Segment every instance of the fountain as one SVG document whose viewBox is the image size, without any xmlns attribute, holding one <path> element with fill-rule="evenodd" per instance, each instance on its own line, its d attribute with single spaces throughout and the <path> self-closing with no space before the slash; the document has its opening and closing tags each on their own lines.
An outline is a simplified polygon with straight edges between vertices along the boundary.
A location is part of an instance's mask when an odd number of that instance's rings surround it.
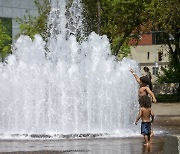
<svg viewBox="0 0 180 154">
<path fill-rule="evenodd" d="M 111 55 L 110 44 L 106 35 L 100 36 L 92 32 L 85 40 L 80 43 L 76 42 L 76 37 L 84 38 L 84 28 L 82 23 L 83 19 L 82 12 L 82 5 L 80 0 L 74 0 L 67 14 L 66 5 L 66 0 L 53 0 L 48 22 L 51 35 L 48 41 L 48 54 L 45 50 L 45 43 L 39 35 L 35 35 L 34 42 L 27 36 L 21 36 L 13 46 L 13 54 L 8 57 L 6 63 L 0 63 L 0 130 L 0 138 L 17 137 L 36 137 L 46 134 L 45 136 L 61 138 L 63 135 L 92 134 L 123 136 L 132 136 L 139 129 L 133 125 L 138 106 L 137 99 L 137 85 L 132 75 L 129 71 L 130 66 L 138 71 L 138 66 L 135 61 L 127 59 L 118 62 L 115 57 Z"/>
</svg>

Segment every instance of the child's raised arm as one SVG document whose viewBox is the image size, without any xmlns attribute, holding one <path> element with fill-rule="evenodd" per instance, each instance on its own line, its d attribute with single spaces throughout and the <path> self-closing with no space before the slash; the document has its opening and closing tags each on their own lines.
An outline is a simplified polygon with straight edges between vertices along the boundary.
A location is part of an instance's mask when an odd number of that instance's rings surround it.
<svg viewBox="0 0 180 154">
<path fill-rule="evenodd" d="M 145 91 L 146 90 L 148 94 L 150 94 L 152 98 L 152 102 L 154 103 L 158 102 L 157 101 L 154 94 L 149 88 L 150 87 L 145 87 Z"/>
<path fill-rule="evenodd" d="M 133 75 L 138 83 L 139 85 L 140 83 L 140 79 L 131 67 L 130 71 Z"/>
</svg>

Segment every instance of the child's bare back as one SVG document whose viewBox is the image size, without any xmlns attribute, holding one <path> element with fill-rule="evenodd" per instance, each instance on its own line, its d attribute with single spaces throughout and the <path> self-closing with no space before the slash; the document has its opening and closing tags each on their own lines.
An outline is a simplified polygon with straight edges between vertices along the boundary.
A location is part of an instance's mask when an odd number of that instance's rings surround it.
<svg viewBox="0 0 180 154">
<path fill-rule="evenodd" d="M 151 116 L 152 115 L 153 115 L 151 108 L 149 108 L 141 107 L 140 109 L 142 122 L 151 122 L 150 118 Z"/>
</svg>

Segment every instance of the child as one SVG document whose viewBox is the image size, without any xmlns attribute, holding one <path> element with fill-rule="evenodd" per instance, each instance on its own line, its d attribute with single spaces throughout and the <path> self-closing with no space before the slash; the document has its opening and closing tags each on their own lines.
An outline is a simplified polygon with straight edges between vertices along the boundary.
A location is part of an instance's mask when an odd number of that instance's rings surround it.
<svg viewBox="0 0 180 154">
<path fill-rule="evenodd" d="M 141 96 L 148 95 L 149 94 L 152 98 L 152 102 L 156 103 L 157 102 L 155 97 L 153 93 L 148 86 L 147 88 L 147 86 L 150 82 L 148 77 L 147 76 L 143 76 L 139 78 L 133 70 L 134 69 L 130 69 L 130 70 L 134 76 L 137 82 L 139 83 L 140 87 L 138 93 L 140 99 Z"/>
<path fill-rule="evenodd" d="M 152 85 L 151 78 L 152 80 L 151 72 L 150 72 L 148 67 L 145 66 L 143 69 L 146 73 L 145 77 L 146 75 L 148 77 L 150 82 L 149 83 L 149 87 L 152 92 Z"/>
<path fill-rule="evenodd" d="M 148 97 L 148 93 L 152 98 L 152 102 L 155 103 L 157 102 L 155 97 L 153 93 L 149 88 L 149 87 L 146 86 L 149 84 L 149 78 L 147 76 L 143 76 L 139 78 L 133 70 L 134 69 L 130 69 L 130 70 L 134 76 L 137 82 L 139 83 L 140 87 L 138 92 L 139 98 L 139 99 L 143 96 L 147 95 Z M 151 128 L 151 136 L 153 136 L 154 135 L 152 125 Z"/>
<path fill-rule="evenodd" d="M 140 97 L 139 102 L 141 107 L 140 108 L 139 113 L 136 119 L 135 124 L 137 125 L 139 119 L 141 118 L 142 121 L 141 126 L 141 134 L 145 135 L 144 136 L 145 144 L 146 146 L 150 145 L 151 133 L 151 124 L 154 120 L 154 116 L 153 112 L 151 108 L 151 103 L 150 99 L 147 95 L 143 95 L 145 96 Z"/>
</svg>

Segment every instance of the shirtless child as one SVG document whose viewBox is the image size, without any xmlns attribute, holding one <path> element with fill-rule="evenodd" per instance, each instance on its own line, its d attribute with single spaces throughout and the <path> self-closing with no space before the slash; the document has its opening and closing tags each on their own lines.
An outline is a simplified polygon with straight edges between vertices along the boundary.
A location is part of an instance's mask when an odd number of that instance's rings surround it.
<svg viewBox="0 0 180 154">
<path fill-rule="evenodd" d="M 135 72 L 134 73 L 133 69 L 130 69 L 130 70 L 138 83 L 139 83 L 140 87 L 138 91 L 139 100 L 142 96 L 148 96 L 148 93 L 152 98 L 152 102 L 154 103 L 158 102 L 157 101 L 155 97 L 154 94 L 147 85 L 149 84 L 149 78 L 147 76 L 143 76 L 139 78 Z M 150 136 L 153 136 L 154 135 L 153 131 L 153 127 L 151 125 L 151 132 Z"/>
<path fill-rule="evenodd" d="M 142 122 L 141 125 L 141 134 L 144 135 L 145 144 L 143 144 L 147 146 L 150 145 L 151 135 L 151 124 L 154 120 L 154 116 L 153 112 L 151 108 L 151 103 L 150 99 L 147 95 L 143 95 L 145 96 L 140 97 L 139 102 L 141 107 L 140 107 L 138 116 L 137 117 L 135 122 L 136 126 L 138 122 L 141 117 Z"/>
<path fill-rule="evenodd" d="M 147 76 L 143 76 L 139 78 L 133 70 L 134 69 L 130 69 L 130 70 L 134 76 L 137 82 L 139 83 L 140 87 L 138 92 L 139 98 L 145 95 L 149 95 L 148 94 L 152 97 L 152 102 L 155 103 L 157 102 L 155 97 L 153 93 L 147 85 L 149 84 L 149 80 Z"/>
</svg>

